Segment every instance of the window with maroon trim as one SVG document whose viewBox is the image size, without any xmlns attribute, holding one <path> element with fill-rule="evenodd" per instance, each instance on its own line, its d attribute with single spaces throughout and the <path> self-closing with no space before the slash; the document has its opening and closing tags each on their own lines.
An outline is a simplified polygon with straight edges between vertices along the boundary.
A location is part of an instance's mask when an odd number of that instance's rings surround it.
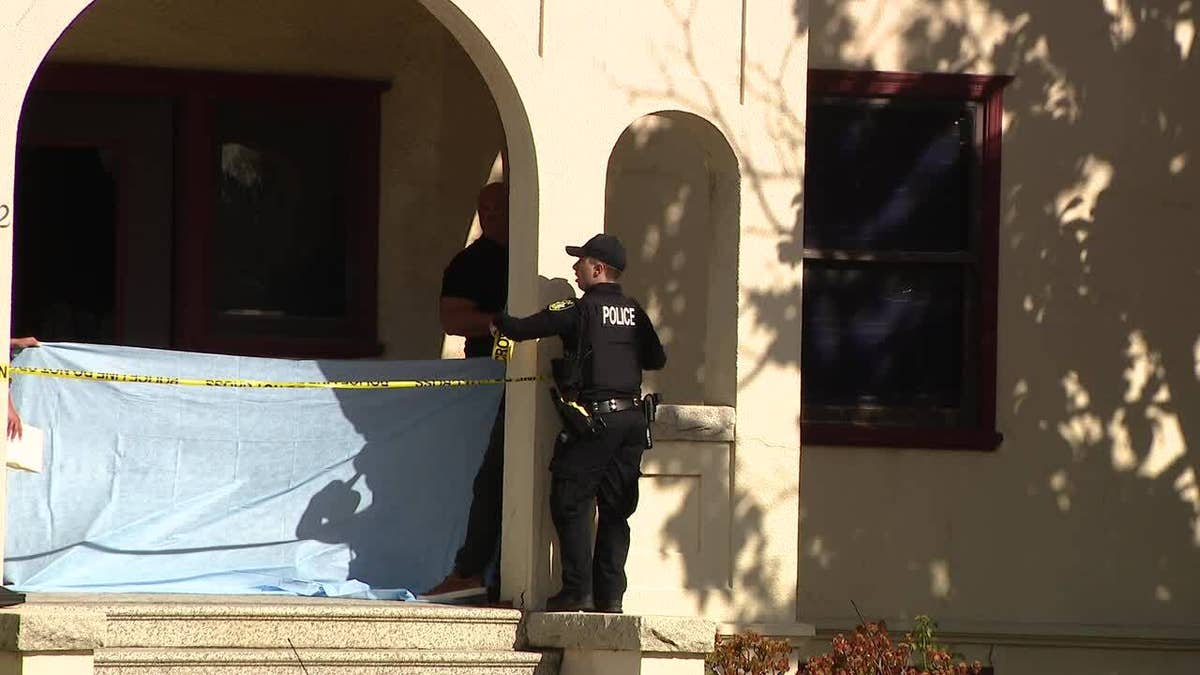
<svg viewBox="0 0 1200 675">
<path fill-rule="evenodd" d="M 995 429 L 996 295 L 1001 94 L 1008 77 L 815 70 L 809 73 L 803 251 L 802 430 L 806 444 L 992 449 L 1000 442 Z"/>
<path fill-rule="evenodd" d="M 174 158 L 173 233 L 174 248 L 157 253 L 172 260 L 171 345 L 176 348 L 251 355 L 346 358 L 379 354 L 376 336 L 379 102 L 387 83 L 342 79 L 82 65 L 49 64 L 40 71 L 33 90 L 131 101 L 150 96 L 171 102 L 174 145 L 166 155 Z"/>
</svg>

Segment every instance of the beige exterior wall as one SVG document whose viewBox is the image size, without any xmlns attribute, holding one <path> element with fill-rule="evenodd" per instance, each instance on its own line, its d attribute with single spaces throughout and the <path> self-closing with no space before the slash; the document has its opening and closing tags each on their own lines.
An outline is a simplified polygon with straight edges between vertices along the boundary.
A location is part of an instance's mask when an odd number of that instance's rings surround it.
<svg viewBox="0 0 1200 675">
<path fill-rule="evenodd" d="M 780 160 L 771 130 L 792 120 L 779 107 L 780 101 L 803 110 L 804 46 L 791 5 L 752 6 L 744 17 L 741 2 L 650 3 L 625 0 L 606 4 L 546 3 L 542 64 L 545 76 L 559 86 L 530 90 L 558 115 L 552 120 L 536 116 L 529 100 L 541 178 L 542 213 L 547 216 L 567 197 L 571 226 L 543 217 L 543 227 L 556 229 L 540 237 L 538 271 L 549 278 L 569 276 L 562 240 L 583 238 L 598 230 L 606 216 L 613 231 L 637 231 L 628 219 L 636 213 L 647 217 L 639 245 L 632 245 L 631 288 L 663 286 L 655 318 L 669 324 L 673 319 L 666 283 L 676 276 L 685 302 L 703 305 L 708 325 L 690 324 L 670 336 L 674 343 L 696 339 L 728 343 L 728 352 L 715 345 L 703 366 L 728 369 L 731 400 L 673 383 L 687 402 L 737 403 L 736 443 L 667 443 L 647 456 L 645 491 L 635 525 L 630 607 L 646 611 L 701 611 L 714 618 L 794 622 L 794 581 L 798 455 L 796 371 L 774 361 L 772 349 L 799 351 L 798 333 L 784 307 L 765 308 L 758 299 L 793 289 L 799 271 L 779 263 L 775 251 L 783 235 L 776 223 L 794 223 L 793 186 L 799 180 L 800 162 Z M 711 169 L 687 165 L 696 152 L 662 161 L 654 147 L 621 142 L 621 134 L 648 113 L 675 109 L 709 121 L 720 141 L 682 120 L 679 135 L 662 146 L 683 149 L 690 141 L 714 161 Z M 708 207 L 687 205 L 694 219 L 683 226 L 713 233 L 709 247 L 669 233 L 679 196 L 678 188 L 656 191 L 653 185 L 689 185 L 711 170 L 717 185 Z M 762 69 L 786 80 L 773 100 L 742 94 L 743 26 L 749 35 L 744 52 L 747 74 Z M 722 307 L 710 306 L 708 298 L 721 298 L 720 283 L 690 281 L 691 262 L 706 259 L 729 270 L 723 278 L 740 280 Z M 612 180 L 632 182 L 641 193 L 622 208 L 604 209 L 605 197 L 621 187 Z M 700 356 L 683 357 L 681 381 L 692 378 Z M 649 169 L 646 179 L 629 181 L 611 161 L 624 170 Z M 585 130 L 588 138 L 565 143 L 565 126 Z M 741 404 L 770 395 L 772 412 Z M 702 216 L 725 198 L 736 204 Z M 589 33 L 604 36 L 603 40 L 580 40 Z M 683 269 L 671 270 L 672 260 L 683 260 Z M 714 312 L 728 311 L 727 320 L 714 319 Z M 734 180 L 735 188 L 725 189 L 722 179 Z M 647 246 L 651 231 L 660 236 Z"/>
<path fill-rule="evenodd" d="M 987 0 L 974 2 L 844 1 L 810 3 L 811 67 L 1015 74 L 1006 92 L 1000 248 L 998 426 L 1006 440 L 994 454 L 805 447 L 802 476 L 801 615 L 821 628 L 854 625 L 853 599 L 866 614 L 896 620 L 926 612 L 969 639 L 996 646 L 997 673 L 1179 673 L 1200 670 L 1200 347 L 1200 322 L 1191 290 L 1200 278 L 1196 257 L 1200 98 L 1194 3 L 1121 1 L 1081 3 Z M 1044 649 L 1013 635 L 1044 635 Z M 1184 652 L 1154 651 L 1157 636 L 1166 645 Z"/>
</svg>

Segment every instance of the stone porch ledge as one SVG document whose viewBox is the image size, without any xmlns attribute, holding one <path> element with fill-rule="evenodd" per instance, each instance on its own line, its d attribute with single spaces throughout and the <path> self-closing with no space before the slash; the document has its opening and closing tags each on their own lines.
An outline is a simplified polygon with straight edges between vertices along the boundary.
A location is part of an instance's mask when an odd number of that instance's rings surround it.
<svg viewBox="0 0 1200 675">
<path fill-rule="evenodd" d="M 72 607 L 50 607 L 28 604 L 0 609 L 0 651 L 11 652 L 79 652 L 92 651 L 103 646 L 106 632 L 106 617 L 103 611 Z"/>
<path fill-rule="evenodd" d="M 735 409 L 729 406 L 677 405 L 663 404 L 658 407 L 657 417 L 653 425 L 654 440 L 669 441 L 732 442 L 735 438 Z"/>
<path fill-rule="evenodd" d="M 0 609 L 0 675 L 28 675 L 32 673 L 53 673 L 57 675 L 93 675 L 94 652 L 104 644 L 106 633 L 106 618 L 104 612 L 79 608 L 61 608 L 32 605 L 22 605 Z"/>
<path fill-rule="evenodd" d="M 561 675 L 588 675 L 619 672 L 633 675 L 680 674 L 688 673 L 703 675 L 705 656 L 713 651 L 717 624 L 707 620 L 689 617 L 621 615 L 594 613 L 535 613 L 527 615 L 524 625 L 527 641 L 532 649 L 557 649 L 563 652 Z"/>
</svg>

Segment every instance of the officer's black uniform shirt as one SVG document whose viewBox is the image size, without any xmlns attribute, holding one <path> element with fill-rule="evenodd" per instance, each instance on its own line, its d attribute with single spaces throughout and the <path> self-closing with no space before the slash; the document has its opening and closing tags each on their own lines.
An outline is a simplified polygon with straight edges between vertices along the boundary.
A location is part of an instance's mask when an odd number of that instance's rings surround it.
<svg viewBox="0 0 1200 675">
<path fill-rule="evenodd" d="M 441 297 L 451 297 L 464 298 L 473 302 L 480 311 L 493 314 L 502 311 L 506 304 L 508 269 L 508 258 L 507 249 L 499 243 L 486 237 L 481 237 L 454 257 L 444 271 L 441 293 Z M 465 352 L 467 357 L 490 356 L 492 346 L 492 336 L 467 337 Z"/>
<path fill-rule="evenodd" d="M 518 341 L 557 335 L 562 338 L 564 351 L 573 352 L 579 344 L 585 355 L 580 399 L 587 402 L 616 398 L 632 398 L 641 396 L 641 370 L 660 370 L 666 363 L 665 351 L 651 321 L 637 302 L 625 296 L 617 283 L 604 283 L 591 287 L 578 301 L 566 300 L 553 303 L 545 310 L 525 318 L 516 318 L 503 314 L 497 317 L 496 324 L 501 333 Z M 581 326 L 586 328 L 587 334 L 579 341 Z"/>
</svg>

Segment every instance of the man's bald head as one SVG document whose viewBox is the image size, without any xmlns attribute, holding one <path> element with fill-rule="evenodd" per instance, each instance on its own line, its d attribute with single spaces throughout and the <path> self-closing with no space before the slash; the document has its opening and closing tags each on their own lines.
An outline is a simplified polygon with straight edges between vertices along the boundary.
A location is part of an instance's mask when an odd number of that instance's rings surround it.
<svg viewBox="0 0 1200 675">
<path fill-rule="evenodd" d="M 484 236 L 505 245 L 508 243 L 509 222 L 508 217 L 508 186 L 504 183 L 495 182 L 482 187 L 478 197 L 478 212 L 481 226 Z"/>
</svg>

